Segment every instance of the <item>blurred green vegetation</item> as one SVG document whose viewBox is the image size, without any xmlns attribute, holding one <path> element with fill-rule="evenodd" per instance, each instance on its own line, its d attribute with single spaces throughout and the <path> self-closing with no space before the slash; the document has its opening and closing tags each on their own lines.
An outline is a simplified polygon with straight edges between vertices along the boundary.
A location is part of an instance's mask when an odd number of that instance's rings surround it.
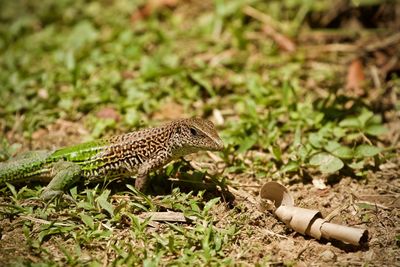
<svg viewBox="0 0 400 267">
<path fill-rule="evenodd" d="M 349 110 L 340 103 L 335 93 L 342 86 L 344 81 L 336 78 L 341 72 L 328 64 L 332 59 L 324 60 L 318 68 L 310 68 L 304 50 L 294 54 L 282 53 L 273 41 L 260 35 L 260 21 L 252 20 L 241 11 L 244 7 L 254 3 L 260 12 L 267 12 L 270 21 L 289 35 L 297 32 L 308 12 L 326 8 L 327 1 L 319 3 L 312 1 L 306 3 L 273 1 L 265 3 L 261 1 L 215 1 L 213 6 L 205 7 L 187 4 L 175 10 L 163 8 L 143 20 L 131 21 L 132 14 L 144 2 L 120 1 L 116 2 L 100 1 L 45 1 L 40 4 L 24 1 L 8 2 L 2 4 L 0 73 L 1 125 L 3 132 L 12 130 L 28 139 L 35 130 L 53 122 L 58 118 L 76 120 L 83 117 L 83 121 L 96 138 L 108 130 L 117 129 L 118 133 L 128 131 L 142 124 L 152 123 L 152 114 L 163 109 L 166 103 L 173 102 L 183 107 L 183 115 L 209 116 L 216 109 L 228 114 L 222 133 L 227 143 L 235 147 L 235 151 L 242 153 L 252 148 L 276 152 L 274 156 L 281 160 L 282 149 L 276 147 L 278 140 L 290 141 L 286 136 L 296 133 L 299 139 L 288 148 L 298 158 L 290 163 L 291 168 L 302 164 L 330 141 L 339 141 L 352 133 L 350 140 L 343 140 L 351 146 L 355 146 L 365 127 L 375 128 L 365 133 L 373 136 L 386 131 L 380 125 L 380 119 L 365 109 L 362 101 Z M 96 112 L 107 105 L 122 115 L 122 121 L 117 124 L 106 120 L 96 119 Z M 314 81 L 329 94 L 324 99 L 307 89 L 306 81 Z M 339 124 L 350 115 L 363 117 L 361 124 Z M 308 145 L 307 138 L 315 136 L 317 131 L 321 142 Z M 15 130 L 16 116 L 24 116 Z M 301 144 L 305 145 L 301 151 L 301 155 L 297 155 Z M 283 7 L 288 12 L 277 12 Z"/>
</svg>

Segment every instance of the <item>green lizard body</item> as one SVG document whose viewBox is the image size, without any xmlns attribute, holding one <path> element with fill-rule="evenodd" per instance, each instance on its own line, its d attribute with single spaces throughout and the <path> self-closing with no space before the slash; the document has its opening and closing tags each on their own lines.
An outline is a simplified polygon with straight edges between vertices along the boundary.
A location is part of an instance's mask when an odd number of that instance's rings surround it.
<svg viewBox="0 0 400 267">
<path fill-rule="evenodd" d="M 220 150 L 224 147 L 218 135 L 213 124 L 209 121 L 197 118 L 172 121 L 159 127 L 145 129 L 105 139 L 98 140 L 59 149 L 55 151 L 33 151 L 26 153 L 0 164 L 0 187 L 6 183 L 19 183 L 34 180 L 43 180 L 49 182 L 42 195 L 45 200 L 61 194 L 66 189 L 81 179 L 87 182 L 109 179 L 114 179 L 136 175 L 135 185 L 140 191 L 146 187 L 148 173 L 159 168 L 176 158 L 201 150 Z"/>
</svg>

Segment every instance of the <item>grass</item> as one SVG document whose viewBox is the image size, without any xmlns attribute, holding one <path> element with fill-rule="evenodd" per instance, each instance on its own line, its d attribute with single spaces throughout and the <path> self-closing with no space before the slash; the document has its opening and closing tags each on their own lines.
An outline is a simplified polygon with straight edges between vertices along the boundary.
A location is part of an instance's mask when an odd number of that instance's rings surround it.
<svg viewBox="0 0 400 267">
<path fill-rule="evenodd" d="M 241 258 L 249 249 L 241 239 L 252 234 L 247 225 L 251 224 L 251 217 L 241 205 L 232 207 L 224 190 L 227 185 L 258 185 L 270 179 L 285 181 L 313 174 L 342 177 L 348 175 L 362 180 L 382 162 L 395 155 L 388 141 L 380 137 L 387 132 L 380 114 L 373 109 L 371 99 L 352 98 L 343 93 L 345 69 L 339 62 L 347 57 L 336 52 L 310 59 L 309 51 L 301 46 L 293 53 L 282 52 L 273 40 L 262 34 L 262 22 L 246 15 L 242 9 L 249 5 L 268 17 L 273 25 L 288 36 L 297 36 L 305 25 L 306 14 L 326 8 L 328 1 L 301 5 L 295 1 L 217 1 L 190 5 L 183 3 L 173 8 L 160 8 L 144 19 L 132 21 L 131 16 L 145 1 L 43 1 L 39 3 L 21 0 L 2 2 L 0 10 L 0 141 L 0 159 L 5 160 L 22 150 L 52 148 L 55 144 L 40 141 L 40 130 L 63 121 L 77 122 L 88 134 L 75 139 L 91 139 L 128 131 L 176 116 L 224 117 L 224 121 L 217 126 L 227 148 L 221 153 L 218 171 L 209 171 L 207 167 L 194 168 L 188 163 L 180 161 L 153 175 L 155 195 L 145 196 L 132 187 L 117 183 L 86 187 L 80 185 L 69 190 L 76 204 L 63 201 L 44 204 L 38 198 L 44 185 L 2 188 L 1 218 L 16 221 L 24 236 L 29 253 L 40 266 L 67 265 L 75 266 L 84 265 L 97 266 L 108 264 L 117 266 L 200 265 L 266 264 L 272 256 L 268 253 L 254 260 Z M 157 223 L 140 216 L 149 211 L 177 211 L 192 219 L 187 223 Z M 205 177 L 214 190 L 187 190 L 176 187 L 170 192 L 165 177 L 179 177 L 199 184 Z M 118 119 L 98 115 L 106 107 L 117 114 Z M 23 253 L 14 259 L 21 264 L 28 264 L 29 258 Z M 394 75 L 390 82 L 398 84 L 399 80 Z"/>
<path fill-rule="evenodd" d="M 224 256 L 222 244 L 231 241 L 237 232 L 235 224 L 223 229 L 215 225 L 214 219 L 210 212 L 220 200 L 216 198 L 204 202 L 203 191 L 194 196 L 191 192 L 187 194 L 174 190 L 171 194 L 160 199 L 151 199 L 138 192 L 131 186 L 129 191 L 121 192 L 126 198 L 113 200 L 109 199 L 110 190 L 88 189 L 77 195 L 76 187 L 70 190 L 77 203 L 76 207 L 68 207 L 67 203 L 56 203 L 33 210 L 32 206 L 21 207 L 20 200 L 26 199 L 37 200 L 37 196 L 28 197 L 36 193 L 24 188 L 18 193 L 12 190 L 14 194 L 12 202 L 7 209 L 8 216 L 17 215 L 25 220 L 21 223 L 26 239 L 34 254 L 39 253 L 50 266 L 53 262 L 51 250 L 42 246 L 51 236 L 57 235 L 64 239 L 73 240 L 74 246 L 73 252 L 67 250 L 61 246 L 59 248 L 64 254 L 63 262 L 68 265 L 94 264 L 94 266 L 102 264 L 101 258 L 93 259 L 82 258 L 81 249 L 90 247 L 95 253 L 102 249 L 114 257 L 113 263 L 117 265 L 129 265 L 143 263 L 153 265 L 168 260 L 172 264 L 180 264 L 229 263 L 220 257 Z M 156 225 L 157 231 L 150 230 L 148 225 L 155 226 L 151 221 L 139 217 L 140 212 L 155 211 L 167 209 L 182 212 L 193 221 L 189 226 L 172 224 Z"/>
</svg>

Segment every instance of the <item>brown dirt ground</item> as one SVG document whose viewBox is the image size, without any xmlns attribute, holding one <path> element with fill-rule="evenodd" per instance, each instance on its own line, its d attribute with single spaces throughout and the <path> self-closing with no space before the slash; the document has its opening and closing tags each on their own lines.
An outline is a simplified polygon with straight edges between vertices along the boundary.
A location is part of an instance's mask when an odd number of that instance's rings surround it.
<svg viewBox="0 0 400 267">
<path fill-rule="evenodd" d="M 269 212 L 260 212 L 258 207 L 240 196 L 236 198 L 236 206 L 241 212 L 232 214 L 232 209 L 224 204 L 219 205 L 214 211 L 219 220 L 216 226 L 221 228 L 228 225 L 234 220 L 243 219 L 243 227 L 235 243 L 231 245 L 230 257 L 234 258 L 237 262 L 246 265 L 251 265 L 268 256 L 270 263 L 278 265 L 294 263 L 298 266 L 362 266 L 366 264 L 370 266 L 400 266 L 400 249 L 395 237 L 399 234 L 400 211 L 400 180 L 398 179 L 400 172 L 398 168 L 390 168 L 377 173 L 376 178 L 360 182 L 350 178 L 343 179 L 338 183 L 323 190 L 317 189 L 311 184 L 295 184 L 288 187 L 296 200 L 297 206 L 320 210 L 325 217 L 334 214 L 332 222 L 368 229 L 369 233 L 368 243 L 360 247 L 346 245 L 338 242 L 318 241 L 298 234 L 289 229 Z M 29 261 L 38 262 L 40 253 L 29 248 L 21 226 L 22 218 L 16 218 L 11 220 L 7 219 L 0 222 L 2 233 L 0 244 L 0 263 L 10 263 L 16 258 L 21 258 Z M 64 240 L 60 237 L 55 236 L 44 243 L 44 247 L 49 253 L 48 257 L 55 261 L 62 260 L 63 254 L 60 248 L 64 247 L 73 250 L 72 240 Z M 86 247 L 82 252 L 82 256 L 88 259 L 103 258 L 107 246 L 106 242 L 98 242 L 91 247 Z M 129 238 L 122 228 L 113 234 L 121 238 Z M 369 210 L 359 208 L 362 203 L 371 203 Z M 112 259 L 113 255 L 109 254 L 107 259 Z M 250 194 L 250 198 L 255 198 L 254 194 Z"/>
<path fill-rule="evenodd" d="M 305 183 L 298 181 L 292 184 L 286 184 L 293 195 L 296 206 L 319 210 L 324 217 L 329 216 L 332 222 L 368 229 L 369 233 L 368 243 L 360 247 L 351 246 L 338 242 L 332 242 L 325 240 L 318 241 L 298 234 L 288 228 L 268 211 L 260 212 L 257 196 L 258 187 L 252 187 L 236 188 L 234 205 L 223 203 L 217 206 L 213 211 L 218 220 L 217 226 L 222 228 L 240 219 L 243 223 L 239 235 L 234 244 L 227 246 L 229 250 L 228 254 L 239 263 L 245 265 L 252 265 L 267 257 L 269 263 L 274 265 L 293 264 L 297 266 L 363 266 L 367 264 L 371 266 L 400 266 L 400 245 L 396 238 L 400 233 L 400 178 L 399 158 L 384 163 L 376 170 L 370 172 L 367 179 L 359 180 L 350 177 L 334 180 L 324 189 L 318 189 L 310 183 Z M 1 233 L 0 246 L 0 265 L 5 265 L 18 258 L 34 262 L 40 261 L 40 257 L 47 257 L 55 261 L 62 261 L 63 255 L 62 248 L 74 250 L 73 242 L 54 236 L 43 244 L 43 248 L 47 249 L 48 254 L 30 248 L 26 241 L 21 225 L 23 218 L 16 217 L 11 219 L 5 219 L 0 222 Z M 34 135 L 35 139 L 42 140 L 41 145 L 45 143 L 59 146 L 64 145 L 79 135 L 85 135 L 85 131 L 79 124 L 71 126 L 70 122 L 58 121 L 46 130 L 42 130 Z M 101 258 L 106 263 L 114 257 L 108 250 L 106 242 L 98 242 L 90 247 L 85 247 L 81 256 L 88 259 Z M 130 238 L 124 229 L 117 229 L 113 236 L 120 238 Z M 66 134 L 72 138 L 59 138 L 65 131 L 65 127 L 71 129 Z M 164 231 L 162 225 L 157 231 Z M 136 240 L 131 240 L 134 245 Z M 261 184 L 255 181 L 255 185 Z"/>
<path fill-rule="evenodd" d="M 360 247 L 351 246 L 336 242 L 330 242 L 325 240 L 319 241 L 301 235 L 290 230 L 270 213 L 258 213 L 255 207 L 248 209 L 253 209 L 254 217 L 249 223 L 254 234 L 250 239 L 246 232 L 243 236 L 243 242 L 251 244 L 252 251 L 242 256 L 241 260 L 253 262 L 255 256 L 270 255 L 271 262 L 279 263 L 297 262 L 297 266 L 307 266 L 312 265 L 319 266 L 334 265 L 357 266 L 367 264 L 371 266 L 398 266 L 400 262 L 400 252 L 399 245 L 396 241 L 396 237 L 399 233 L 400 211 L 400 183 L 398 178 L 400 174 L 398 164 L 395 168 L 377 172 L 376 177 L 365 181 L 356 181 L 351 178 L 344 178 L 339 182 L 323 190 L 317 189 L 311 184 L 295 184 L 288 187 L 293 194 L 297 206 L 321 211 L 324 217 L 328 216 L 332 218 L 330 222 L 367 229 L 369 233 L 368 243 Z M 361 204 L 370 204 L 368 209 L 360 209 Z"/>
</svg>

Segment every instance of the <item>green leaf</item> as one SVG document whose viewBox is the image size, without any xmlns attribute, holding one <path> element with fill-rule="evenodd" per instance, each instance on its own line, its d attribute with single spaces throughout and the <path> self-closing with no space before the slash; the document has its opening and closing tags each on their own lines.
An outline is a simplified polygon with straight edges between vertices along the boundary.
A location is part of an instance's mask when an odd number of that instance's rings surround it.
<svg viewBox="0 0 400 267">
<path fill-rule="evenodd" d="M 379 115 L 375 115 L 373 116 L 367 121 L 367 125 L 376 125 L 380 124 L 378 125 L 382 124 L 382 117 Z"/>
<path fill-rule="evenodd" d="M 382 125 L 376 124 L 372 125 L 370 125 L 365 128 L 365 132 L 370 135 L 374 136 L 378 136 L 384 134 L 388 132 L 388 129 Z"/>
<path fill-rule="evenodd" d="M 272 148 L 270 148 L 270 150 L 274 156 L 278 161 L 281 161 L 282 159 L 281 154 L 282 156 L 282 152 L 279 146 L 272 146 Z"/>
<path fill-rule="evenodd" d="M 308 156 L 311 149 L 311 145 L 309 144 L 305 145 L 307 146 L 300 146 L 298 150 L 297 151 L 301 161 L 304 162 Z"/>
<path fill-rule="evenodd" d="M 75 69 L 76 65 L 76 62 L 74 52 L 71 50 L 69 50 L 65 55 L 65 64 L 67 68 L 67 69 L 71 71 Z"/>
<path fill-rule="evenodd" d="M 361 127 L 365 127 L 366 124 L 368 120 L 372 118 L 374 114 L 370 111 L 366 109 L 363 109 L 362 113 L 358 116 L 358 121 L 359 119 L 360 125 Z"/>
<path fill-rule="evenodd" d="M 76 200 L 78 196 L 77 190 L 77 186 L 73 186 L 75 187 L 70 188 L 70 190 L 69 190 L 72 197 Z"/>
<path fill-rule="evenodd" d="M 57 226 L 51 225 L 49 226 L 45 226 L 41 227 L 46 229 L 41 230 L 39 234 L 38 235 L 38 240 L 40 243 L 47 237 L 56 234 L 69 233 L 73 231 L 75 227 L 73 226 Z"/>
<path fill-rule="evenodd" d="M 360 158 L 367 157 L 371 157 L 376 155 L 382 151 L 382 149 L 378 147 L 366 144 L 364 144 L 358 146 L 355 151 L 355 157 Z"/>
<path fill-rule="evenodd" d="M 342 146 L 336 150 L 332 152 L 332 154 L 342 159 L 350 159 L 354 157 L 354 152 L 351 148 L 344 146 Z"/>
<path fill-rule="evenodd" d="M 245 106 L 244 106 L 247 117 L 248 116 L 257 120 L 259 119 L 257 109 L 257 104 L 254 99 L 252 99 L 246 98 L 244 102 Z"/>
<path fill-rule="evenodd" d="M 98 119 L 95 124 L 94 128 L 91 135 L 94 139 L 99 138 L 102 134 L 104 132 L 109 128 L 113 128 L 116 124 L 115 120 L 107 118 L 108 119 Z"/>
<path fill-rule="evenodd" d="M 18 195 L 14 185 L 10 184 L 11 183 L 6 182 L 7 187 L 9 188 L 11 192 L 15 199 L 18 199 Z"/>
<path fill-rule="evenodd" d="M 357 128 L 361 126 L 359 120 L 355 117 L 348 117 L 341 121 L 339 124 L 340 127 L 353 128 Z"/>
<path fill-rule="evenodd" d="M 324 173 L 333 173 L 343 168 L 344 164 L 340 159 L 330 154 L 325 152 L 321 152 L 313 156 L 310 160 L 310 164 L 316 166 L 318 166 L 320 171 Z"/>
<path fill-rule="evenodd" d="M 219 202 L 220 198 L 218 197 L 216 198 L 214 198 L 207 202 L 204 207 L 203 210 L 203 214 L 207 214 L 210 209 L 218 202 Z"/>
<path fill-rule="evenodd" d="M 295 133 L 293 144 L 293 145 L 296 149 L 300 144 L 301 146 L 301 131 L 299 123 L 296 128 Z"/>
<path fill-rule="evenodd" d="M 200 213 L 201 211 L 200 207 L 199 207 L 197 202 L 193 201 L 190 201 L 190 207 L 192 211 Z M 185 209 L 181 210 L 184 211 L 184 210 Z"/>
<path fill-rule="evenodd" d="M 93 230 L 94 228 L 94 222 L 92 218 L 93 217 L 88 216 L 87 214 L 81 213 L 79 215 L 82 220 L 85 224 L 87 226 L 91 229 Z"/>
<path fill-rule="evenodd" d="M 137 124 L 140 120 L 141 119 L 139 113 L 137 112 L 137 108 L 130 107 L 132 108 L 126 108 L 126 114 L 124 116 L 124 120 L 129 126 L 133 126 Z"/>
<path fill-rule="evenodd" d="M 285 172 L 283 173 L 290 172 L 296 172 L 299 168 L 299 163 L 295 161 L 289 161 L 285 166 L 281 168 L 281 172 Z"/>
<path fill-rule="evenodd" d="M 237 152 L 239 153 L 243 153 L 250 149 L 257 141 L 257 138 L 254 136 L 250 136 L 243 140 L 243 141 L 240 145 Z"/>
<path fill-rule="evenodd" d="M 7 148 L 9 156 L 10 155 L 16 155 L 19 150 L 21 149 L 22 145 L 23 144 L 18 143 L 14 143 Z"/>
<path fill-rule="evenodd" d="M 341 146 L 338 142 L 334 141 L 330 141 L 323 147 L 329 152 L 331 152 L 341 147 Z"/>
<path fill-rule="evenodd" d="M 325 147 L 324 148 L 333 155 L 340 158 L 345 159 L 349 159 L 353 158 L 354 154 L 352 149 L 348 147 L 344 146 L 343 146 L 337 142 L 333 141 L 329 141 Z"/>
<path fill-rule="evenodd" d="M 249 90 L 250 94 L 256 98 L 258 98 L 262 97 L 264 89 L 260 81 L 259 76 L 250 76 L 247 82 L 247 89 Z"/>
<path fill-rule="evenodd" d="M 358 162 L 354 162 L 347 165 L 350 167 L 350 168 L 358 170 L 358 169 L 362 169 L 364 166 L 364 161 L 360 161 Z"/>
<path fill-rule="evenodd" d="M 202 75 L 198 73 L 192 73 L 190 76 L 194 82 L 195 82 L 198 84 L 207 91 L 207 92 L 211 97 L 215 97 L 216 95 L 216 94 L 212 86 L 208 80 L 200 76 Z"/>
<path fill-rule="evenodd" d="M 355 204 L 361 209 L 372 210 L 376 210 L 377 208 L 377 206 L 376 205 L 372 203 L 363 202 L 359 202 Z"/>
<path fill-rule="evenodd" d="M 311 133 L 309 136 L 309 141 L 312 146 L 316 148 L 320 148 L 322 146 L 321 142 L 322 144 L 322 139 L 319 134 L 315 133 Z"/>
<path fill-rule="evenodd" d="M 96 200 L 98 204 L 99 204 L 101 208 L 105 210 L 112 216 L 114 215 L 114 209 L 111 203 L 107 202 L 109 201 L 107 200 L 110 193 L 110 191 L 109 190 L 105 190 Z"/>
<path fill-rule="evenodd" d="M 78 205 L 79 208 L 82 208 L 88 211 L 90 211 L 96 209 L 90 204 L 92 203 L 86 202 L 79 202 Z"/>
<path fill-rule="evenodd" d="M 76 50 L 80 49 L 84 46 L 89 44 L 95 42 L 98 36 L 98 33 L 96 29 L 90 21 L 82 21 L 73 28 L 73 30 L 68 37 L 65 43 L 64 42 L 65 48 Z"/>
<path fill-rule="evenodd" d="M 347 130 L 341 127 L 335 127 L 332 132 L 335 137 L 339 139 L 340 138 L 344 137 L 346 134 L 346 132 Z"/>
</svg>

